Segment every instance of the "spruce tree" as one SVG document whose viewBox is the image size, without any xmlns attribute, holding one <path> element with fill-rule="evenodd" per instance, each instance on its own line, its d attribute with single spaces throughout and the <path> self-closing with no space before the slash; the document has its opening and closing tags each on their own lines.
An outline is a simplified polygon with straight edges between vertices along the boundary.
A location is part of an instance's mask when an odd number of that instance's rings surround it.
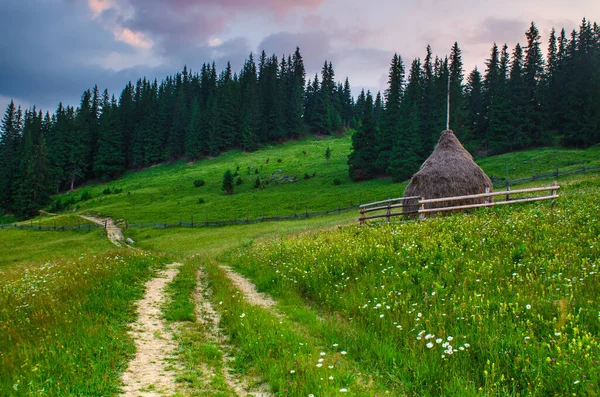
<svg viewBox="0 0 600 397">
<path fill-rule="evenodd" d="M 387 172 L 396 181 L 402 181 L 410 178 L 418 169 L 422 161 L 421 154 L 423 152 L 420 129 L 419 109 L 418 108 L 422 98 L 422 73 L 419 61 L 416 59 L 412 62 L 409 74 L 409 80 L 400 105 L 400 120 L 398 128 L 399 132 L 394 136 L 393 147 L 393 152 Z"/>
<path fill-rule="evenodd" d="M 123 152 L 122 134 L 120 129 L 117 116 L 117 104 L 115 98 L 110 99 L 108 91 L 105 90 L 102 97 L 100 123 L 98 137 L 98 149 L 94 164 L 94 172 L 97 177 L 103 180 L 108 180 L 113 179 L 120 175 L 125 169 L 125 156 Z"/>
<path fill-rule="evenodd" d="M 47 152 L 45 144 L 44 129 L 47 129 L 42 120 L 42 116 L 41 111 L 38 115 L 35 108 L 25 113 L 23 133 L 23 153 L 20 166 L 19 174 L 12 185 L 15 192 L 14 199 L 14 204 L 15 214 L 19 217 L 24 218 L 36 215 L 41 208 L 49 203 L 50 197 L 50 193 L 52 185 L 48 175 L 49 165 L 47 158 Z"/>
<path fill-rule="evenodd" d="M 258 150 L 258 142 L 257 131 L 259 127 L 258 110 L 258 87 L 257 72 L 252 53 L 247 60 L 240 75 L 240 93 L 241 97 L 240 102 L 240 122 L 241 142 L 243 149 L 250 151 Z"/>
<path fill-rule="evenodd" d="M 364 116 L 362 124 L 352 137 L 352 146 L 353 150 L 350 155 L 348 161 L 350 177 L 355 181 L 371 179 L 375 174 L 374 160 L 377 158 L 377 137 L 379 133 L 375 120 L 373 98 L 370 92 L 367 92 L 365 103 Z"/>
<path fill-rule="evenodd" d="M 22 153 L 21 111 L 16 106 L 12 100 L 6 109 L 0 128 L 0 210 L 5 211 L 14 211 L 14 192 L 13 187 L 20 168 Z"/>
<path fill-rule="evenodd" d="M 535 23 L 532 22 L 530 28 L 526 31 L 527 45 L 525 49 L 525 55 L 523 69 L 523 83 L 525 91 L 525 109 L 523 110 L 524 132 L 528 141 L 535 145 L 540 145 L 548 142 L 548 138 L 545 135 L 543 129 L 542 110 L 540 105 L 542 101 L 540 89 L 540 82 L 543 77 L 544 65 L 544 61 L 540 45 L 540 35 Z"/>
<path fill-rule="evenodd" d="M 404 82 L 405 72 L 403 63 L 401 58 L 398 54 L 394 54 L 391 63 L 388 75 L 388 86 L 384 93 L 385 97 L 385 110 L 383 114 L 380 126 L 380 131 L 377 142 L 377 146 L 378 156 L 376 162 L 377 172 L 381 174 L 385 173 L 391 164 L 390 162 L 394 154 L 394 144 L 396 137 L 400 132 L 400 125 L 402 120 L 401 109 L 401 104 L 404 87 Z"/>
<path fill-rule="evenodd" d="M 222 189 L 226 195 L 229 195 L 233 193 L 234 187 L 234 178 L 232 173 L 230 170 L 226 170 L 223 177 L 222 185 Z"/>
<path fill-rule="evenodd" d="M 465 91 L 468 108 L 467 121 L 469 130 L 474 141 L 481 148 L 486 136 L 484 130 L 485 126 L 484 119 L 484 99 L 482 77 L 476 66 L 468 77 Z"/>
</svg>

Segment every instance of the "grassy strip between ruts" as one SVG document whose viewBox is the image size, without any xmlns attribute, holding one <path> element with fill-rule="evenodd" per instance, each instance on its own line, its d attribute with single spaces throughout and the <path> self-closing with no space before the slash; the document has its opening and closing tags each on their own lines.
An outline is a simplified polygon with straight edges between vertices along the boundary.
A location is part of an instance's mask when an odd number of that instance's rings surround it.
<svg viewBox="0 0 600 397">
<path fill-rule="evenodd" d="M 252 305 L 245 300 L 241 291 L 234 287 L 222 268 L 215 261 L 208 261 L 205 269 L 208 286 L 213 291 L 212 304 L 219 309 L 221 317 L 221 325 L 229 338 L 229 343 L 235 347 L 236 353 L 231 365 L 248 379 L 259 379 L 269 384 L 275 395 L 305 396 L 312 395 L 334 395 L 340 393 L 351 395 L 362 396 L 381 393 L 383 389 L 358 372 L 353 359 L 347 357 L 344 345 L 317 337 L 308 329 L 299 329 L 296 323 L 284 317 L 279 317 L 269 310 Z"/>
<path fill-rule="evenodd" d="M 564 187 L 557 202 L 489 209 L 413 222 L 365 227 L 354 226 L 239 248 L 228 261 L 252 278 L 259 288 L 284 301 L 302 300 L 316 306 L 328 317 L 338 316 L 339 324 L 333 329 L 324 328 L 324 335 L 338 335 L 337 342 L 361 360 L 361 366 L 370 369 L 370 375 L 392 389 L 394 395 L 585 395 L 594 396 L 600 393 L 600 314 L 597 303 L 600 256 L 599 179 L 584 178 Z"/>
<path fill-rule="evenodd" d="M 120 390 L 121 374 L 134 351 L 134 345 L 127 333 L 127 325 L 135 319 L 135 301 L 143 296 L 144 283 L 162 265 L 160 260 L 145 253 L 137 251 L 116 250 L 97 254 L 82 254 L 74 259 L 61 259 L 47 260 L 40 265 L 27 267 L 20 272 L 0 273 L 0 380 L 0 392 L 1 396 L 24 395 L 86 396 L 101 396 L 117 394 Z"/>
<path fill-rule="evenodd" d="M 174 338 L 178 344 L 179 362 L 181 370 L 176 379 L 179 391 L 177 396 L 193 397 L 197 396 L 208 397 L 226 397 L 235 396 L 228 384 L 223 374 L 223 356 L 222 347 L 210 337 L 210 330 L 207 321 L 197 321 L 196 306 L 197 283 L 198 271 L 202 262 L 197 256 L 184 261 L 179 272 L 173 281 L 167 288 L 169 299 L 163 309 L 165 317 L 174 328 Z"/>
</svg>

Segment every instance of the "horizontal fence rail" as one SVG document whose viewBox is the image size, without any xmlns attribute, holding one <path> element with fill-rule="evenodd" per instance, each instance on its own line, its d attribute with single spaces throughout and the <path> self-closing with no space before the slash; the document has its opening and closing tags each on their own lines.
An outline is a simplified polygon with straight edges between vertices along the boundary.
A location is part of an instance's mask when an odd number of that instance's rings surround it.
<svg viewBox="0 0 600 397">
<path fill-rule="evenodd" d="M 591 166 L 587 167 L 583 166 L 578 168 L 563 170 L 556 168 L 556 171 L 534 174 L 530 177 L 509 180 L 511 179 L 501 178 L 493 176 L 491 178 L 494 187 L 502 187 L 527 183 L 538 180 L 558 178 L 561 176 L 565 176 L 589 173 L 600 172 L 600 166 Z"/>
<path fill-rule="evenodd" d="M 429 213 L 436 213 L 494 206 L 548 200 L 554 199 L 560 197 L 557 193 L 559 187 L 555 180 L 552 186 L 546 187 L 512 190 L 508 186 L 506 191 L 490 192 L 471 195 L 429 199 L 424 199 L 418 196 L 397 198 L 365 204 L 359 205 L 360 213 L 359 223 L 362 225 L 368 220 L 385 218 L 388 223 L 393 216 L 408 216 L 418 214 L 422 220 Z M 457 205 L 452 206 L 445 204 L 454 201 L 483 200 L 481 203 Z M 529 197 L 522 197 L 514 198 L 513 196 L 522 194 L 543 192 L 549 191 L 549 195 Z M 409 207 L 411 209 L 400 212 L 391 212 L 395 208 L 404 208 Z M 430 208 L 430 205 L 444 203 L 446 206 Z M 367 216 L 369 213 L 386 211 L 382 213 Z M 501 197 L 503 200 L 494 201 L 496 197 Z"/>
</svg>

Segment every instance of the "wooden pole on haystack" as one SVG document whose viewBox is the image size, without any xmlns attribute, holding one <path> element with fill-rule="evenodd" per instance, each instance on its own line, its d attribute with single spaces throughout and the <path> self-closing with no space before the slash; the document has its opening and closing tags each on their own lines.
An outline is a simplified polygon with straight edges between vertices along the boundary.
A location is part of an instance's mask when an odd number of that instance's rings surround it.
<svg viewBox="0 0 600 397">
<path fill-rule="evenodd" d="M 450 130 L 450 80 L 450 72 L 449 72 L 448 76 L 448 80 L 447 99 L 447 121 L 446 130 Z"/>
</svg>

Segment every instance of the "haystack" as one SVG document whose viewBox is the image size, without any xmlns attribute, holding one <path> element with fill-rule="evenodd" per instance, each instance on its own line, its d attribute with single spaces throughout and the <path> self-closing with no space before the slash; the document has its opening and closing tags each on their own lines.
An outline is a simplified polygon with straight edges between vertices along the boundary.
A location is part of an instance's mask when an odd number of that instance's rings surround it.
<svg viewBox="0 0 600 397">
<path fill-rule="evenodd" d="M 491 180 L 474 161 L 472 156 L 462 145 L 450 129 L 442 132 L 437 145 L 428 159 L 423 163 L 418 172 L 414 174 L 404 193 L 404 197 L 418 196 L 427 199 L 470 195 L 484 193 L 487 187 L 491 193 L 493 186 Z M 426 205 L 425 208 L 436 208 L 483 203 L 486 199 L 468 199 L 464 200 L 438 203 Z M 417 211 L 416 200 L 410 200 L 412 205 L 404 207 L 404 213 Z"/>
</svg>

